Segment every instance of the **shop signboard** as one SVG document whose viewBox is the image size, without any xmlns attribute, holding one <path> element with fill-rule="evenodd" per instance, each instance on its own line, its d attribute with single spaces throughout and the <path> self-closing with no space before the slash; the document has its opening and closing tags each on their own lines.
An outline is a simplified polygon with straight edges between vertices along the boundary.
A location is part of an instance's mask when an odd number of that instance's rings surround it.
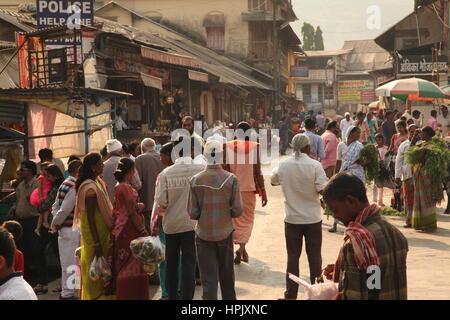
<svg viewBox="0 0 450 320">
<path fill-rule="evenodd" d="M 431 75 L 434 70 L 438 70 L 443 73 L 447 71 L 447 63 L 448 59 L 447 56 L 439 56 L 437 61 L 433 61 L 432 55 L 402 55 L 402 58 L 399 58 L 397 66 L 397 73 L 403 75 L 412 75 L 416 74 L 427 75 Z"/>
<path fill-rule="evenodd" d="M 39 29 L 50 28 L 63 25 L 67 25 L 71 29 L 80 29 L 81 24 L 82 25 L 92 26 L 93 22 L 94 11 L 93 0 L 78 0 L 74 1 L 60 0 L 36 0 L 37 13 L 36 20 Z M 47 40 L 46 44 L 59 45 L 74 45 L 74 39 L 65 38 L 61 40 Z"/>
<path fill-rule="evenodd" d="M 338 101 L 365 101 L 369 102 L 375 100 L 375 91 L 374 93 L 375 88 L 373 80 L 342 80 L 338 82 Z"/>
<path fill-rule="evenodd" d="M 310 77 L 309 76 L 309 68 L 306 66 L 291 66 L 291 77 L 306 78 Z"/>
</svg>

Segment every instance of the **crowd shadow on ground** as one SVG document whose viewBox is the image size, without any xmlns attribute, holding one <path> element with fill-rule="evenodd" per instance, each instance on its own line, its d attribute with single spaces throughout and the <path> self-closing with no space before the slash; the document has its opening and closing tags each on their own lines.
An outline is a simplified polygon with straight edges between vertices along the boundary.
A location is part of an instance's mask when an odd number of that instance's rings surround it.
<svg viewBox="0 0 450 320">
<path fill-rule="evenodd" d="M 277 288 L 284 287 L 285 273 L 279 271 L 271 270 L 268 264 L 263 261 L 250 256 L 249 259 L 249 263 L 245 263 L 241 262 L 241 264 L 235 266 L 235 272 L 236 282 L 245 282 L 255 284 L 264 284 L 269 281 L 271 287 Z M 278 279 L 282 280 L 281 283 Z"/>
<path fill-rule="evenodd" d="M 431 239 L 417 238 L 408 238 L 408 241 L 409 247 L 419 247 L 432 249 L 449 252 L 447 251 L 450 249 L 450 245 L 446 243 L 439 241 Z"/>
</svg>

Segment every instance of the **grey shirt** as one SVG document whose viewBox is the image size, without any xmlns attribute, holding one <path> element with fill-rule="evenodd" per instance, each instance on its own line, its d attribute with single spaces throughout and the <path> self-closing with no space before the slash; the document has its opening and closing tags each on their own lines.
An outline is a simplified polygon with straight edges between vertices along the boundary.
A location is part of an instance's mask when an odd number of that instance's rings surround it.
<svg viewBox="0 0 450 320">
<path fill-rule="evenodd" d="M 137 157 L 135 161 L 136 168 L 138 172 L 141 179 L 142 185 L 140 192 L 140 199 L 145 205 L 145 211 L 151 211 L 153 206 L 155 191 L 156 180 L 158 175 L 164 168 L 164 166 L 160 159 L 159 153 L 154 150 L 151 150 Z"/>
</svg>

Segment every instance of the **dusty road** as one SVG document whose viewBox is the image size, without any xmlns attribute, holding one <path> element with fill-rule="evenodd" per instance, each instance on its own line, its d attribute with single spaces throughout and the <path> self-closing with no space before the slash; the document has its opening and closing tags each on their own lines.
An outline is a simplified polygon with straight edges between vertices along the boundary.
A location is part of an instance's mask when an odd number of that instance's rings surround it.
<svg viewBox="0 0 450 320">
<path fill-rule="evenodd" d="M 266 186 L 268 193 L 269 201 L 266 207 L 262 208 L 259 201 L 256 212 L 255 225 L 248 249 L 250 260 L 248 264 L 244 263 L 235 267 L 236 279 L 236 287 L 238 299 L 266 299 L 271 300 L 283 297 L 285 282 L 286 254 L 284 236 L 284 206 L 281 188 L 270 186 L 269 177 L 266 177 Z M 450 282 L 448 278 L 450 274 L 450 215 L 443 215 L 444 209 L 442 204 L 438 211 L 438 230 L 431 234 L 417 232 L 411 229 L 403 229 L 404 221 L 402 217 L 387 217 L 391 222 L 399 228 L 408 239 L 410 249 L 407 262 L 408 272 L 408 293 L 409 299 L 450 299 Z M 322 248 L 323 266 L 335 262 L 342 241 L 344 228 L 340 225 L 338 232 L 333 234 L 328 231 L 332 224 L 332 218 L 324 217 L 322 229 L 323 233 L 323 244 Z M 300 273 L 302 279 L 309 281 L 309 271 L 305 249 L 302 251 Z M 159 299 L 161 293 L 158 286 L 150 285 L 150 295 L 152 299 Z M 58 294 L 51 293 L 38 298 L 47 300 L 58 299 Z M 197 287 L 195 299 L 201 299 L 201 287 Z M 388 203 L 388 192 L 385 192 L 385 203 Z M 50 283 L 50 290 L 56 286 L 56 282 Z M 368 194 L 371 201 L 372 191 L 369 187 Z M 304 295 L 300 289 L 299 299 L 303 299 Z"/>
</svg>

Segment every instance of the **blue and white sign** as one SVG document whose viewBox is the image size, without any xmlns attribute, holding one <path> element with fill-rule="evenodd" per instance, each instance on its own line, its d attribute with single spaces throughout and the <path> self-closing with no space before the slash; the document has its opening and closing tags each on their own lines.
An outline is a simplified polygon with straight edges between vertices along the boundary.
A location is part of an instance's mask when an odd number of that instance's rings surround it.
<svg viewBox="0 0 450 320">
<path fill-rule="evenodd" d="M 63 25 L 67 25 L 71 29 L 80 29 L 81 25 L 86 25 L 90 26 L 93 24 L 94 10 L 93 0 L 79 0 L 75 1 L 59 0 L 37 0 L 37 23 L 39 29 L 45 28 L 49 28 Z M 67 41 L 51 41 L 52 44 L 73 44 L 73 42 Z"/>
</svg>

